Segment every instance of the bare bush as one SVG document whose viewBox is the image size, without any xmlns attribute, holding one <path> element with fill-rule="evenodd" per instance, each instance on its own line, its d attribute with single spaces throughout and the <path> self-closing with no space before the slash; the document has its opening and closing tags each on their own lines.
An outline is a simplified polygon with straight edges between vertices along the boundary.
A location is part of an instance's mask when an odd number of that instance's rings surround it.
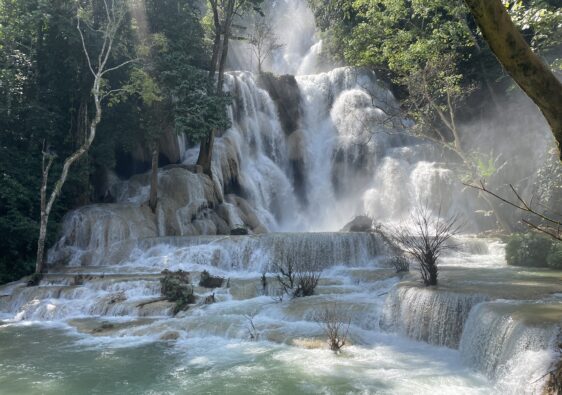
<svg viewBox="0 0 562 395">
<path fill-rule="evenodd" d="M 409 272 L 410 262 L 410 261 L 407 257 L 400 255 L 395 255 L 397 256 L 392 256 L 389 260 L 389 261 L 394 267 L 397 273 L 405 272 Z"/>
<path fill-rule="evenodd" d="M 337 353 L 339 353 L 342 347 L 346 346 L 351 320 L 351 315 L 335 303 L 332 305 L 328 306 L 321 312 L 316 315 L 315 320 L 322 328 L 328 339 L 328 343 L 331 350 Z"/>
<path fill-rule="evenodd" d="M 247 322 L 247 324 L 246 328 L 248 332 L 248 336 L 249 340 L 253 340 L 254 341 L 259 340 L 259 333 L 253 321 L 256 314 L 255 311 L 254 313 L 245 315 L 244 316 Z"/>
<path fill-rule="evenodd" d="M 191 283 L 189 273 L 181 270 L 176 271 L 162 270 L 163 277 L 160 279 L 161 287 L 161 293 L 163 298 L 171 302 L 175 302 L 175 306 L 173 310 L 174 315 L 183 310 L 186 310 L 190 304 L 194 304 L 196 301 L 196 297 L 194 293 L 194 289 Z"/>
<path fill-rule="evenodd" d="M 453 216 L 446 218 L 442 218 L 440 210 L 435 216 L 427 206 L 417 208 L 411 216 L 412 228 L 402 226 L 395 229 L 392 233 L 393 240 L 401 246 L 413 259 L 419 263 L 421 275 L 425 285 L 428 286 L 437 285 L 438 270 L 437 263 L 442 251 L 455 247 L 448 242 L 453 236 L 459 232 L 461 226 L 457 216 Z"/>
<path fill-rule="evenodd" d="M 288 259 L 284 264 L 275 264 L 275 270 L 278 272 L 276 277 L 281 287 L 281 295 L 280 300 L 282 300 L 282 295 L 285 294 L 291 296 L 292 298 L 301 297 L 312 296 L 318 284 L 321 274 L 321 272 L 314 263 L 304 264 L 297 264 L 292 259 Z"/>
</svg>

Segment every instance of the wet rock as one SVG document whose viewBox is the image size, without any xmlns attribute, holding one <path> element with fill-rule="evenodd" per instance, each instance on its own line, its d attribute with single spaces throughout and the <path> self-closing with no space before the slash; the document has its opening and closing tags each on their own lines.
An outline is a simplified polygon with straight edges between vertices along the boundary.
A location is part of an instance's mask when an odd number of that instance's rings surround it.
<svg viewBox="0 0 562 395">
<path fill-rule="evenodd" d="M 271 73 L 261 73 L 258 82 L 260 86 L 268 92 L 271 98 L 275 103 L 277 107 L 280 121 L 284 131 L 288 135 L 295 131 L 298 127 L 301 115 L 301 100 L 300 90 L 297 81 L 293 75 L 275 75 Z"/>
<path fill-rule="evenodd" d="M 248 235 L 248 229 L 244 227 L 237 227 L 230 230 L 230 235 Z"/>
<path fill-rule="evenodd" d="M 200 277 L 199 286 L 207 288 L 217 288 L 221 287 L 224 281 L 224 278 L 218 276 L 214 276 L 210 275 L 207 271 L 203 271 Z"/>
<path fill-rule="evenodd" d="M 43 274 L 41 273 L 35 273 L 30 276 L 29 275 L 29 279 L 27 282 L 27 286 L 29 287 L 38 286 L 43 277 Z"/>
<path fill-rule="evenodd" d="M 93 329 L 92 332 L 93 333 L 100 333 L 108 331 L 115 329 L 115 325 L 111 323 L 107 322 L 103 322 L 100 326 Z"/>
<path fill-rule="evenodd" d="M 267 229 L 260 221 L 254 210 L 251 206 L 246 200 L 235 195 L 230 194 L 225 197 L 225 200 L 229 203 L 233 205 L 237 208 L 239 216 L 242 221 L 249 229 L 254 234 L 267 233 Z"/>
<path fill-rule="evenodd" d="M 84 281 L 84 275 L 75 275 L 73 279 L 72 285 L 77 286 L 83 285 Z"/>
<path fill-rule="evenodd" d="M 214 292 L 213 294 L 206 296 L 203 303 L 206 304 L 212 304 L 216 302 L 215 296 Z"/>
<path fill-rule="evenodd" d="M 351 221 L 342 228 L 341 231 L 346 232 L 368 232 L 372 230 L 373 226 L 373 221 L 370 217 L 366 216 L 357 216 Z"/>
<path fill-rule="evenodd" d="M 325 348 L 325 341 L 321 339 L 317 338 L 294 338 L 296 339 L 292 339 L 291 344 L 294 346 L 306 349 L 320 349 Z"/>
<path fill-rule="evenodd" d="M 122 291 L 115 294 L 109 295 L 108 297 L 108 301 L 107 303 L 111 305 L 112 304 L 119 303 L 124 301 L 127 299 L 124 292 Z"/>
<path fill-rule="evenodd" d="M 177 340 L 179 337 L 180 336 L 178 332 L 172 331 L 168 331 L 170 332 L 166 332 L 160 336 L 160 340 L 169 341 Z"/>
</svg>

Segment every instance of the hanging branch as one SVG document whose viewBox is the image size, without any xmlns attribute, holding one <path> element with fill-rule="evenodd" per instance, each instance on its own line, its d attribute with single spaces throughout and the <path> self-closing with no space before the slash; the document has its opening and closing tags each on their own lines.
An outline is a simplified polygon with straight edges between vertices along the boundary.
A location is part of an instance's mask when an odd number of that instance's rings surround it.
<svg viewBox="0 0 562 395">
<path fill-rule="evenodd" d="M 537 231 L 545 234 L 559 241 L 562 241 L 562 221 L 550 217 L 544 214 L 539 212 L 532 208 L 531 202 L 527 203 L 516 190 L 512 184 L 508 185 L 515 196 L 516 202 L 511 201 L 508 199 L 501 196 L 486 188 L 485 184 L 481 180 L 479 185 L 464 183 L 465 186 L 484 192 L 509 205 L 532 215 L 547 223 L 543 225 L 534 223 L 525 219 L 521 219 L 527 226 Z"/>
</svg>

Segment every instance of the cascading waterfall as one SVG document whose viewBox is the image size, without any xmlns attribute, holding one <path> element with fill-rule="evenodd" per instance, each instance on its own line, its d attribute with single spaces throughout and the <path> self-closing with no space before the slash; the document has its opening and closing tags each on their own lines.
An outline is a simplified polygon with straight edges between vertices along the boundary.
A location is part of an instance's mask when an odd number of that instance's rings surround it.
<svg viewBox="0 0 562 395">
<path fill-rule="evenodd" d="M 116 203 L 85 206 L 66 215 L 59 241 L 49 253 L 50 270 L 38 287 L 27 287 L 24 281 L 0 287 L 0 318 L 6 319 L 6 333 L 24 322 L 56 323 L 80 340 L 59 349 L 42 343 L 44 355 L 71 359 L 98 346 L 123 348 L 131 355 L 163 342 L 176 341 L 167 351 L 153 354 L 178 357 L 170 367 L 164 359 L 153 361 L 169 379 L 150 390 L 212 392 L 227 386 L 241 392 L 270 393 L 280 386 L 296 393 L 374 393 L 538 393 L 544 383 L 543 375 L 557 356 L 552 350 L 562 318 L 560 275 L 550 271 L 521 271 L 506 267 L 502 242 L 463 237 L 457 240 L 464 248 L 443 258 L 439 287 L 431 289 L 420 287 L 414 272 L 398 276 L 387 260 L 393 251 L 378 233 L 336 232 L 356 215 L 368 214 L 381 223 L 397 222 L 420 202 L 432 199 L 445 213 L 466 213 L 468 230 L 477 229 L 472 214 L 480 205 L 462 192 L 452 169 L 434 146 L 405 135 L 402 127 L 410 121 L 389 115 L 396 113 L 400 105 L 371 71 L 343 67 L 317 74 L 322 43 L 302 33 L 314 31 L 312 15 L 301 0 L 286 0 L 284 17 L 299 22 L 291 32 L 292 41 L 270 65 L 274 71 L 297 74 L 293 77 L 259 77 L 249 72 L 227 72 L 224 85 L 234 99 L 228 111 L 232 126 L 215 140 L 212 180 L 195 167 L 198 147 L 186 147 L 185 137 L 178 137 L 182 163 L 163 167 L 158 173 L 159 203 L 155 214 L 148 208 L 149 174 L 142 174 L 114 182 L 110 189 Z M 291 264 L 321 271 L 321 278 L 314 296 L 280 301 L 275 266 Z M 345 360 L 327 352 L 317 313 L 335 305 L 350 316 L 350 337 Z M 173 317 L 174 303 L 160 299 L 161 273 L 164 269 L 189 271 L 197 303 Z M 210 289 L 198 285 L 203 271 L 224 278 L 224 285 Z M 3 368 L 13 375 L 20 367 L 16 346 Z M 67 335 L 49 332 L 52 339 L 64 344 Z M 43 386 L 47 393 L 65 392 L 64 388 Z M 248 231 L 246 236 L 230 236 L 232 229 Z M 16 380 L 7 391 L 23 392 Z M 120 392 L 114 388 L 102 387 L 100 392 Z M 0 321 L 0 342 L 4 332 Z"/>
<path fill-rule="evenodd" d="M 560 324 L 561 304 L 528 304 L 517 302 L 487 302 L 479 305 L 472 310 L 466 324 L 464 333 L 460 343 L 460 351 L 463 359 L 468 364 L 482 370 L 490 377 L 499 381 L 499 387 L 507 391 L 511 388 L 525 388 L 528 393 L 538 392 L 544 382 L 545 372 L 549 369 L 552 359 L 560 356 L 551 351 L 560 332 Z"/>
<path fill-rule="evenodd" d="M 399 331 L 414 339 L 426 341 L 432 344 L 457 348 L 459 344 L 465 323 L 472 308 L 487 298 L 485 295 L 473 294 L 460 294 L 453 291 L 428 289 L 417 285 L 410 286 L 406 285 L 394 288 L 387 298 L 381 325 L 384 329 Z"/>
</svg>

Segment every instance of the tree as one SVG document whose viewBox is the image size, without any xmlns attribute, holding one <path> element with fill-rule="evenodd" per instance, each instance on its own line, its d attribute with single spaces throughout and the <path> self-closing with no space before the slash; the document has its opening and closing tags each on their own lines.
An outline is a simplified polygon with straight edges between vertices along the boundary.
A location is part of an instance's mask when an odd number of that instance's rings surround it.
<svg viewBox="0 0 562 395">
<path fill-rule="evenodd" d="M 548 207 L 541 205 L 540 209 L 535 208 L 532 201 L 527 201 L 521 197 L 520 193 L 516 190 L 514 186 L 510 184 L 509 186 L 514 196 L 513 201 L 501 196 L 494 192 L 488 189 L 484 183 L 480 181 L 480 184 L 464 184 L 467 186 L 489 195 L 509 205 L 530 215 L 531 219 L 522 219 L 523 223 L 533 230 L 547 235 L 555 240 L 562 241 L 562 220 L 558 217 L 562 216 L 561 214 Z"/>
<path fill-rule="evenodd" d="M 263 64 L 275 51 L 285 46 L 279 42 L 278 38 L 273 29 L 271 20 L 262 18 L 253 24 L 253 28 L 248 38 L 248 42 L 250 45 L 254 56 L 257 62 L 258 69 L 258 73 L 261 73 Z"/>
<path fill-rule="evenodd" d="M 184 134 L 193 142 L 200 141 L 210 128 L 221 128 L 227 126 L 224 104 L 225 99 L 207 91 L 207 76 L 204 69 L 208 66 L 208 59 L 203 40 L 203 32 L 196 9 L 190 0 L 148 0 L 136 5 L 134 9 L 138 26 L 136 51 L 139 60 L 127 83 L 121 90 L 120 102 L 131 98 L 139 103 L 139 140 L 150 150 L 151 164 L 149 206 L 155 213 L 158 199 L 158 185 L 159 143 L 165 132 L 173 131 L 177 134 Z"/>
<path fill-rule="evenodd" d="M 47 186 L 51 167 L 56 156 L 47 150 L 43 150 L 42 171 L 42 180 L 40 192 L 40 222 L 36 264 L 36 273 L 44 273 L 44 252 L 48 221 L 53 205 L 59 196 L 63 186 L 66 181 L 71 167 L 77 161 L 88 151 L 94 140 L 98 124 L 101 122 L 102 112 L 102 101 L 113 92 L 104 90 L 104 77 L 110 72 L 118 69 L 132 62 L 132 59 L 114 66 L 110 66 L 110 57 L 118 42 L 120 30 L 127 11 L 126 2 L 119 0 L 103 1 L 103 16 L 99 24 L 84 21 L 84 18 L 92 17 L 94 3 L 88 3 L 89 9 L 80 7 L 77 16 L 77 28 L 81 39 L 83 51 L 87 61 L 89 70 L 94 78 L 91 92 L 95 107 L 95 115 L 88 123 L 84 140 L 74 152 L 64 160 L 63 168 L 51 192 L 47 199 Z M 102 35 L 102 44 L 95 57 L 91 56 L 87 48 L 81 23 L 85 23 L 87 28 Z"/>
<path fill-rule="evenodd" d="M 287 258 L 286 262 L 275 264 L 275 269 L 277 273 L 277 280 L 281 287 L 281 293 L 280 298 L 282 299 L 284 294 L 288 295 L 293 298 L 311 296 L 314 294 L 315 289 L 318 284 L 321 274 L 321 270 L 318 265 L 312 262 L 304 263 L 295 262 L 292 258 Z"/>
<path fill-rule="evenodd" d="M 431 212 L 427 206 L 421 206 L 416 209 L 410 218 L 413 228 L 404 226 L 394 229 L 391 235 L 392 239 L 400 246 L 419 264 L 421 276 L 423 281 L 426 286 L 432 286 L 437 285 L 438 273 L 438 260 L 442 252 L 453 247 L 448 243 L 451 238 L 460 231 L 460 227 L 458 217 L 454 216 L 447 218 L 442 218 L 440 210 L 436 216 Z"/>
<path fill-rule="evenodd" d="M 315 320 L 322 328 L 328 339 L 329 348 L 336 353 L 340 352 L 342 348 L 346 345 L 351 323 L 351 315 L 336 303 L 330 306 L 326 306 L 324 310 L 315 315 Z"/>
<path fill-rule="evenodd" d="M 212 15 L 213 27 L 212 26 L 213 45 L 211 61 L 208 77 L 208 94 L 211 95 L 214 90 L 216 96 L 220 97 L 224 97 L 223 87 L 224 83 L 224 75 L 229 46 L 229 41 L 231 37 L 233 24 L 235 17 L 240 16 L 245 12 L 251 9 L 261 12 L 259 6 L 263 0 L 209 0 L 210 10 Z M 212 153 L 215 135 L 217 128 L 213 127 L 208 132 L 205 137 L 201 140 L 200 149 L 197 164 L 201 166 L 203 170 L 207 175 L 212 176 Z"/>
<path fill-rule="evenodd" d="M 513 23 L 505 7 L 500 0 L 464 0 L 477 22 L 485 39 L 501 64 L 523 90 L 537 105 L 547 121 L 557 142 L 560 157 L 562 161 L 562 84 L 540 57 L 534 53 Z"/>
<path fill-rule="evenodd" d="M 142 135 L 141 140 L 150 149 L 151 163 L 150 190 L 148 203 L 151 210 L 154 213 L 156 209 L 158 196 L 157 187 L 158 180 L 157 175 L 158 169 L 159 147 L 158 143 L 169 120 L 171 111 L 168 110 L 163 93 L 157 82 L 153 76 L 157 71 L 152 67 L 150 60 L 145 59 L 140 63 L 140 67 L 134 69 L 131 74 L 129 82 L 120 89 L 121 97 L 114 100 L 114 103 L 120 100 L 125 100 L 130 96 L 137 96 L 144 110 L 139 115 Z"/>
<path fill-rule="evenodd" d="M 463 123 L 485 113 L 495 117 L 502 115 L 497 96 L 499 85 L 493 86 L 490 81 L 501 79 L 501 70 L 492 68 L 496 63 L 492 54 L 480 37 L 467 9 L 461 1 L 433 0 L 411 2 L 400 0 L 371 1 L 330 0 L 326 6 L 324 2 L 309 0 L 315 9 L 318 24 L 324 31 L 325 48 L 348 64 L 372 68 L 379 78 L 390 80 L 396 94 L 402 103 L 402 110 L 387 114 L 382 123 L 391 124 L 393 129 L 436 143 L 453 163 L 459 163 L 456 173 L 463 182 L 475 182 L 484 178 L 493 185 L 500 177 L 500 170 L 513 169 L 513 163 L 508 163 L 509 158 L 501 159 L 490 146 L 482 145 L 467 133 Z M 547 8 L 538 8 L 532 17 L 520 18 L 533 27 L 529 35 L 544 52 L 548 46 L 558 45 L 559 41 L 542 39 L 547 26 L 557 26 L 557 13 Z M 500 204 L 485 193 L 477 194 L 493 213 L 499 226 L 506 232 L 513 231 L 513 225 Z M 396 126 L 394 121 L 402 116 L 412 119 L 416 123 Z M 550 15 L 539 24 L 536 15 Z M 494 106 L 487 105 L 491 101 Z"/>
</svg>

